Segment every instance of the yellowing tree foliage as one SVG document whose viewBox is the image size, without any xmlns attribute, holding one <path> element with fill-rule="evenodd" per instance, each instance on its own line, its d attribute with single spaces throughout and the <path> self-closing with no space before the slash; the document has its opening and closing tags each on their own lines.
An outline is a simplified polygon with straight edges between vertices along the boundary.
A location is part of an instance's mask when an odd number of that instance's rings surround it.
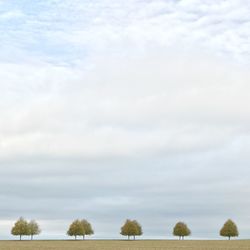
<svg viewBox="0 0 250 250">
<path fill-rule="evenodd" d="M 94 232 L 91 225 L 87 220 L 83 219 L 84 220 L 80 220 L 76 219 L 78 220 L 73 221 L 69 227 L 67 234 L 70 236 L 74 236 L 76 240 L 77 238 L 77 236 L 82 236 L 84 240 L 85 236 L 86 235 L 90 235 L 94 234 Z"/>
<path fill-rule="evenodd" d="M 179 239 L 184 239 L 185 236 L 189 236 L 191 233 L 190 229 L 188 228 L 186 224 L 182 222 L 178 222 L 175 226 L 173 230 L 173 235 L 175 236 L 179 236 Z"/>
<path fill-rule="evenodd" d="M 123 226 L 122 225 L 120 234 L 126 236 L 128 236 L 128 239 L 130 239 L 130 236 L 133 236 L 135 240 L 135 236 L 139 236 L 143 234 L 141 225 L 135 220 L 131 220 L 127 219 Z"/>
<path fill-rule="evenodd" d="M 29 232 L 29 227 L 28 223 L 24 218 L 20 217 L 19 220 L 16 221 L 11 231 L 11 234 L 17 236 L 21 237 L 20 238 L 20 240 L 22 240 L 22 236 L 26 235 L 30 235 Z"/>
<path fill-rule="evenodd" d="M 90 235 L 94 234 L 94 230 L 92 228 L 91 224 L 85 219 L 81 220 L 81 221 L 83 228 L 83 233 L 82 235 L 84 240 L 85 236 L 86 235 Z"/>
<path fill-rule="evenodd" d="M 28 224 L 29 235 L 31 236 L 31 240 L 33 240 L 33 236 L 36 235 L 40 234 L 41 232 L 41 231 L 38 224 L 35 220 L 31 220 Z"/>
<path fill-rule="evenodd" d="M 233 221 L 229 219 L 230 220 L 227 220 L 220 231 L 220 235 L 224 237 L 228 237 L 229 241 L 231 237 L 237 237 L 239 235 L 237 226 L 236 225 Z"/>
</svg>

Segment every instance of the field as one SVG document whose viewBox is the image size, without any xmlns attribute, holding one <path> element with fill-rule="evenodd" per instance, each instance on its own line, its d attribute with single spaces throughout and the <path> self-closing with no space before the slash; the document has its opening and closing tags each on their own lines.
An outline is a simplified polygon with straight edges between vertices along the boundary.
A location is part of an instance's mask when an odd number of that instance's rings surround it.
<svg viewBox="0 0 250 250">
<path fill-rule="evenodd" d="M 250 241 L 246 240 L 218 241 L 192 241 L 156 240 L 149 240 L 127 241 L 120 241 L 116 240 L 112 241 L 106 240 L 107 241 L 99 240 L 89 240 L 84 241 L 20 241 L 0 241 L 0 250 L 144 250 L 142 249 L 149 250 L 245 250 L 250 249 Z"/>
</svg>

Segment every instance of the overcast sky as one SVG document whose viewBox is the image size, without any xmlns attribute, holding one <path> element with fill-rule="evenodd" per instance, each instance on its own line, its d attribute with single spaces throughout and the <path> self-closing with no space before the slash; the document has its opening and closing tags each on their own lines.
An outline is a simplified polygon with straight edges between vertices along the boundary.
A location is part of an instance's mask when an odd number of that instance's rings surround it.
<svg viewBox="0 0 250 250">
<path fill-rule="evenodd" d="M 250 234 L 250 100 L 250 15 L 250 2 L 243 0 L 75 0 L 0 0 L 0 116 L 0 236 L 5 239 L 11 238 L 10 229 L 16 219 L 22 215 L 27 219 L 36 219 L 41 225 L 43 232 L 38 238 L 67 238 L 66 231 L 69 223 L 75 218 L 86 218 L 91 222 L 96 232 L 93 238 L 121 238 L 118 231 L 126 218 L 136 219 L 142 224 L 145 238 L 165 237 L 172 238 L 172 229 L 177 220 L 185 221 L 192 231 L 192 238 L 218 238 L 218 233 L 225 220 L 231 218 L 238 224 L 241 238 L 248 238 Z"/>
</svg>

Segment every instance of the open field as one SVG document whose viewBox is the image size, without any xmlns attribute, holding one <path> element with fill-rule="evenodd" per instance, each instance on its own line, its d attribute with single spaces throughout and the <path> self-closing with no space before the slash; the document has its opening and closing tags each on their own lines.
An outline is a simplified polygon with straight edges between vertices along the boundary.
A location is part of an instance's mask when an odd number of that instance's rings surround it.
<svg viewBox="0 0 250 250">
<path fill-rule="evenodd" d="M 246 240 L 218 241 L 193 241 L 155 240 L 122 241 L 116 240 L 105 240 L 107 241 L 99 240 L 87 240 L 85 241 L 20 241 L 0 241 L 0 250 L 144 250 L 142 249 L 151 250 L 245 250 L 250 249 L 250 240 Z"/>
</svg>

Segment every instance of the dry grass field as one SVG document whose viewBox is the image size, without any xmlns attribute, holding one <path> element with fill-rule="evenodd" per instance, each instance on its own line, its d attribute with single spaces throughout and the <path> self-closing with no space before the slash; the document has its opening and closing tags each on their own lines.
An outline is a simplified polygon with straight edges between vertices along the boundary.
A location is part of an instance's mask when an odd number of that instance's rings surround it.
<svg viewBox="0 0 250 250">
<path fill-rule="evenodd" d="M 89 240 L 84 241 L 20 241 L 0 241 L 0 250 L 144 250 L 142 249 L 149 250 L 245 250 L 250 249 L 250 241 L 246 240 L 219 241 L 181 241 L 167 240 L 169 241 L 161 240 L 149 240 L 127 241 L 122 241 L 116 240 L 112 241 L 106 240 L 107 241 L 97 240 Z"/>
</svg>

